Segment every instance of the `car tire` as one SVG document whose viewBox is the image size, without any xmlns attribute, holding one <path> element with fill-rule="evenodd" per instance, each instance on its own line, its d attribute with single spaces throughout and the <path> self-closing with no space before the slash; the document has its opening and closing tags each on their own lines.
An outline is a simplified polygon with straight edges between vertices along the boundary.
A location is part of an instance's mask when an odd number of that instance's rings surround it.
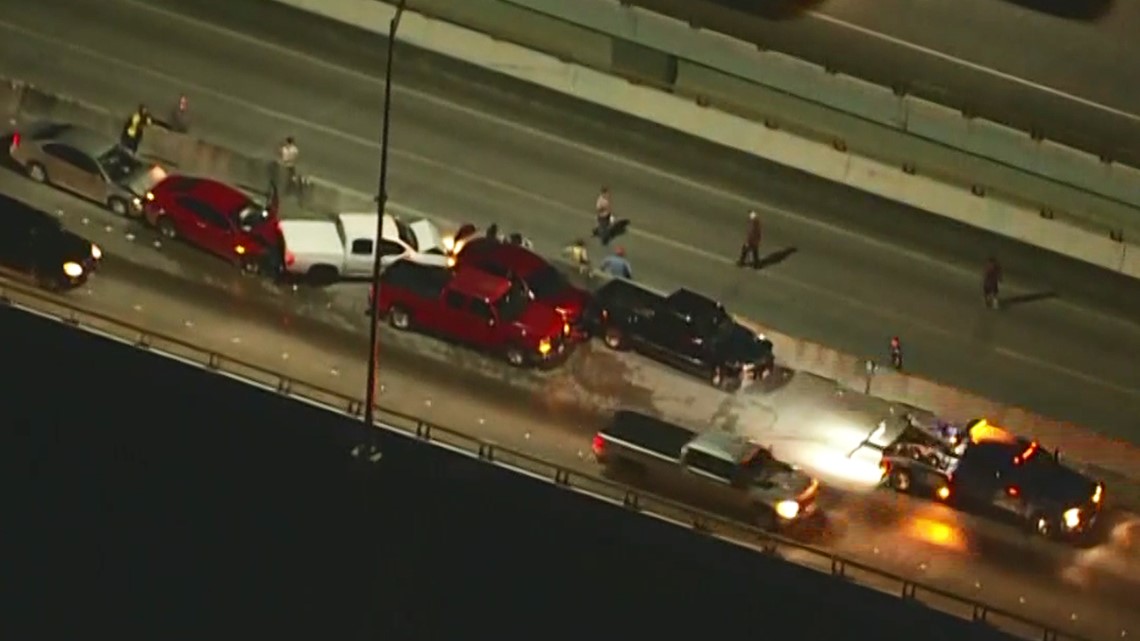
<svg viewBox="0 0 1140 641">
<path fill-rule="evenodd" d="M 110 197 L 107 202 L 107 208 L 116 215 L 124 218 L 129 216 L 130 211 L 129 204 L 124 199 L 116 197 Z"/>
<path fill-rule="evenodd" d="M 515 346 L 510 346 L 505 353 L 505 357 L 508 363 L 509 364 L 514 367 L 524 367 L 527 363 L 526 353 L 522 348 Z"/>
<path fill-rule="evenodd" d="M 164 216 L 157 219 L 155 225 L 162 236 L 168 240 L 175 240 L 178 236 L 176 228 L 173 222 L 169 217 Z"/>
<path fill-rule="evenodd" d="M 1029 525 L 1032 531 L 1043 538 L 1050 539 L 1056 535 L 1057 529 L 1057 521 L 1044 512 L 1038 512 L 1033 514 L 1029 521 Z"/>
<path fill-rule="evenodd" d="M 411 315 L 406 309 L 397 306 L 390 309 L 388 316 L 389 324 L 395 329 L 402 331 L 410 330 L 412 325 Z"/>
<path fill-rule="evenodd" d="M 612 350 L 619 351 L 625 348 L 625 342 L 623 333 L 618 329 L 614 327 L 605 327 L 602 334 L 603 343 Z"/>
<path fill-rule="evenodd" d="M 888 482 L 891 488 L 900 493 L 908 493 L 912 491 L 913 487 L 913 480 L 911 475 L 906 469 L 892 469 L 888 476 Z"/>
<path fill-rule="evenodd" d="M 26 166 L 26 173 L 30 179 L 36 182 L 44 184 L 50 184 L 51 182 L 50 178 L 46 170 L 41 163 L 31 162 Z"/>
</svg>

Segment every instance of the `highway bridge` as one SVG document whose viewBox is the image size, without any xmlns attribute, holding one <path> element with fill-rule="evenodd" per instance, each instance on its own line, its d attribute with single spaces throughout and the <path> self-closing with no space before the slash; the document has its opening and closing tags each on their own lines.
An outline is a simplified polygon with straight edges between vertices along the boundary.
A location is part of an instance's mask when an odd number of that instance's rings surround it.
<svg viewBox="0 0 1140 641">
<path fill-rule="evenodd" d="M 401 436 L 370 434 L 356 420 L 219 374 L 6 306 L 0 309 L 0 336 L 6 337 L 5 362 L 3 456 L 21 499 L 6 515 L 5 539 L 22 553 L 15 567 L 5 565 L 5 582 L 13 588 L 0 629 L 4 638 L 207 638 L 341 639 L 522 637 L 539 630 L 554 639 L 600 634 L 719 635 L 757 632 L 806 638 L 914 639 L 1012 639 L 983 625 L 704 536 L 454 452 Z M 376 438 L 383 455 L 370 460 L 352 453 Z"/>
</svg>

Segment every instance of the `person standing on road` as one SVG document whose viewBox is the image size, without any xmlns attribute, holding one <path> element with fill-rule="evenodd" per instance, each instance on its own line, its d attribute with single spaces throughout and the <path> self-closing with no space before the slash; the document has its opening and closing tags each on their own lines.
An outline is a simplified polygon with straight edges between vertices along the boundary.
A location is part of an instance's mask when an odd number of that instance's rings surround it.
<svg viewBox="0 0 1140 641">
<path fill-rule="evenodd" d="M 134 154 L 137 154 L 146 127 L 152 124 L 153 120 L 145 104 L 140 103 L 136 111 L 131 114 L 125 122 L 121 133 L 120 144 Z"/>
<path fill-rule="evenodd" d="M 276 161 L 280 169 L 280 178 L 283 178 L 285 183 L 285 192 L 289 193 L 297 188 L 298 178 L 296 165 L 299 157 L 299 149 L 293 137 L 289 136 L 284 141 L 278 150 Z"/>
<path fill-rule="evenodd" d="M 181 94 L 178 99 L 172 107 L 169 116 L 168 125 L 169 129 L 175 132 L 184 134 L 188 132 L 190 124 L 190 115 L 188 109 L 188 98 L 185 94 Z"/>
<path fill-rule="evenodd" d="M 736 266 L 743 267 L 747 264 L 756 269 L 760 268 L 759 247 L 762 236 L 762 229 L 759 217 L 756 211 L 750 211 L 749 216 L 744 243 L 742 245 L 739 257 Z"/>
<path fill-rule="evenodd" d="M 633 280 L 631 266 L 625 255 L 624 247 L 618 246 L 613 253 L 607 256 L 601 261 L 600 268 L 601 271 L 613 277 L 622 278 L 629 280 Z"/>
<path fill-rule="evenodd" d="M 608 244 L 610 237 L 610 233 L 613 220 L 612 203 L 610 189 L 606 186 L 602 186 L 595 203 L 596 217 L 596 226 L 594 230 L 594 235 L 599 238 L 600 242 L 604 245 Z"/>
<path fill-rule="evenodd" d="M 1000 265 L 995 257 L 991 256 L 987 261 L 983 276 L 983 289 L 984 299 L 986 306 L 992 309 L 996 309 L 1000 306 L 999 293 L 999 289 L 1002 278 L 1002 270 Z"/>
<path fill-rule="evenodd" d="M 569 246 L 564 249 L 564 253 L 566 254 L 574 268 L 582 274 L 588 274 L 590 269 L 588 253 L 586 247 L 586 242 L 582 239 L 577 239 Z"/>
</svg>

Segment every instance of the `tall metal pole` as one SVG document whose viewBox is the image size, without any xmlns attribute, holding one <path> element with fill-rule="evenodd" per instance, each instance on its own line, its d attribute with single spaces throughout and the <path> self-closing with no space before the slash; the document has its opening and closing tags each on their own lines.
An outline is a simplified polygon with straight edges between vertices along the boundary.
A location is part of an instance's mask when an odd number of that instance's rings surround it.
<svg viewBox="0 0 1140 641">
<path fill-rule="evenodd" d="M 375 299 L 379 296 L 381 264 L 381 259 L 378 249 L 379 241 L 382 237 L 383 218 L 388 198 L 387 179 L 393 64 L 396 36 L 406 0 L 400 0 L 389 26 L 384 91 L 383 118 L 381 142 L 380 172 L 377 199 L 377 226 L 374 247 L 375 256 L 373 261 L 371 282 L 373 297 L 370 307 L 370 345 L 364 418 L 367 428 L 373 426 L 377 389 L 379 347 L 378 332 L 378 312 Z"/>
</svg>

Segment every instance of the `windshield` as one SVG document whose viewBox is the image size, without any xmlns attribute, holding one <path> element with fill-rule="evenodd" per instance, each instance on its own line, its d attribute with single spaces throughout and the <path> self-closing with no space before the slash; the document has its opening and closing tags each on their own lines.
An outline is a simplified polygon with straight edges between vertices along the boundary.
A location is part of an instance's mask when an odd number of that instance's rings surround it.
<svg viewBox="0 0 1140 641">
<path fill-rule="evenodd" d="M 269 212 L 264 208 L 251 203 L 243 206 L 238 210 L 237 219 L 241 227 L 251 229 L 257 227 L 269 219 Z"/>
<path fill-rule="evenodd" d="M 521 317 L 527 306 L 529 299 L 525 290 L 519 284 L 512 284 L 511 288 L 495 304 L 500 319 L 506 322 L 511 322 Z"/>
<path fill-rule="evenodd" d="M 745 459 L 741 466 L 742 474 L 752 482 L 766 481 L 774 473 L 789 471 L 793 468 L 774 458 L 771 452 L 763 447 L 757 446 Z"/>
<path fill-rule="evenodd" d="M 544 300 L 557 295 L 568 287 L 566 279 L 557 269 L 550 265 L 546 265 L 532 273 L 527 279 L 527 284 L 531 292 L 537 300 Z"/>
<path fill-rule="evenodd" d="M 126 178 L 143 166 L 139 160 L 121 147 L 116 145 L 98 157 L 98 163 L 112 181 L 119 181 Z"/>
<path fill-rule="evenodd" d="M 409 225 L 399 220 L 395 220 L 398 238 L 415 251 L 420 251 L 417 240 L 413 231 Z"/>
</svg>

